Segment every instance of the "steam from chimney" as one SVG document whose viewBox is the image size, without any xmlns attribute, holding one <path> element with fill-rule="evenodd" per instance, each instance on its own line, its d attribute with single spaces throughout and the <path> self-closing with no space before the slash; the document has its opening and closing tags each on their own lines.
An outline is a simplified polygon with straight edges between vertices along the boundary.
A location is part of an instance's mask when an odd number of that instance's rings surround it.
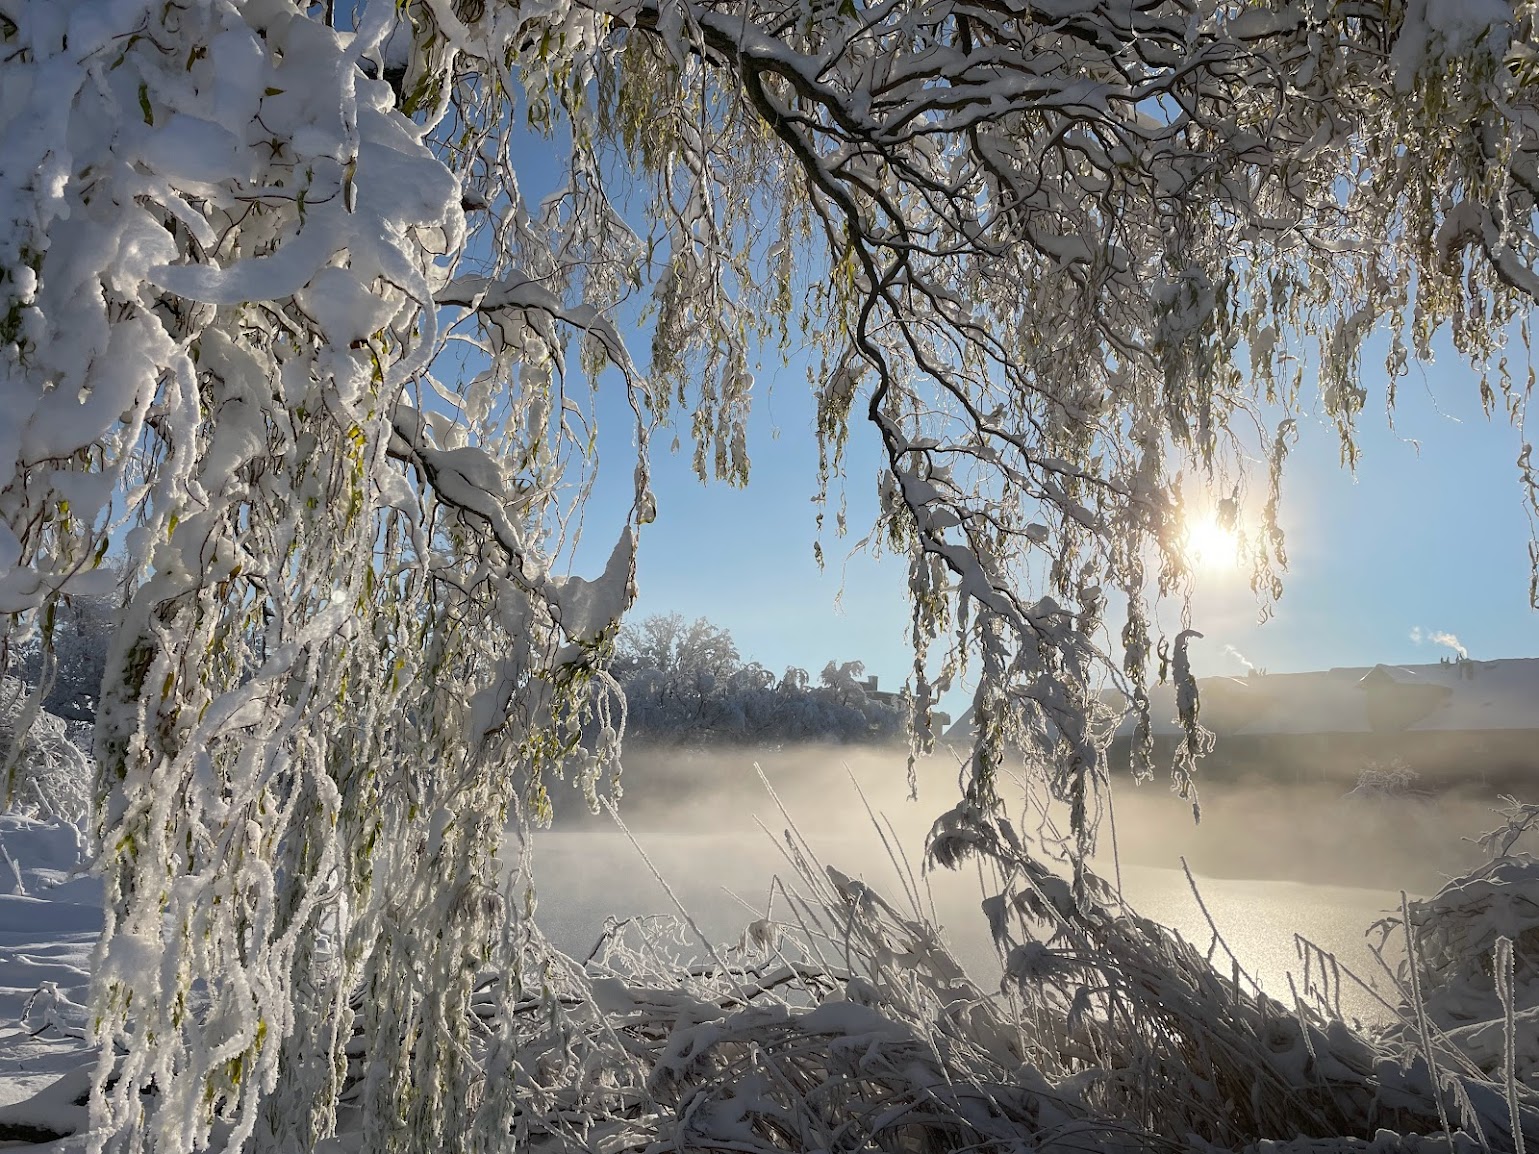
<svg viewBox="0 0 1539 1154">
<path fill-rule="evenodd" d="M 1451 649 L 1461 660 L 1468 660 L 1468 651 L 1456 635 L 1445 631 L 1424 631 L 1419 627 L 1413 627 L 1410 633 L 1410 637 L 1414 644 L 1420 645 L 1425 641 Z"/>
<path fill-rule="evenodd" d="M 1465 647 L 1454 634 L 1440 631 L 1431 633 L 1429 638 L 1432 642 L 1452 649 L 1460 659 L 1468 659 L 1468 653 Z"/>
</svg>

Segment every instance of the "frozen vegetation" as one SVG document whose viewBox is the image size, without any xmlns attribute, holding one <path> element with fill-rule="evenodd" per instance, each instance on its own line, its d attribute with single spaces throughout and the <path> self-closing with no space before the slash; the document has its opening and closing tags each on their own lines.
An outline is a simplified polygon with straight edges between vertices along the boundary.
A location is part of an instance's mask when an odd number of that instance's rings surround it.
<svg viewBox="0 0 1539 1154">
<path fill-rule="evenodd" d="M 1486 409 L 1511 419 L 1521 492 L 1539 513 L 1521 368 L 1508 355 L 1539 295 L 1539 53 L 1531 4 L 1502 0 L 1032 0 L 0 0 L 0 644 L 8 975 L 24 1053 L 69 1075 L 6 1116 L 95 1151 L 501 1150 L 936 1150 L 1293 1148 L 1518 1149 L 1532 1122 L 1534 952 L 1528 859 L 1511 856 L 1403 912 L 1408 1018 L 1398 1033 L 1368 1037 L 1310 1007 L 1327 958 L 1280 1004 L 1122 906 L 1096 869 L 1111 792 L 1109 685 L 1131 704 L 1133 775 L 1163 773 L 1192 813 L 1205 729 L 1186 629 L 1161 638 L 1156 606 L 1190 588 L 1189 499 L 1238 532 L 1263 611 L 1282 586 L 1281 476 L 1305 414 L 1321 416 L 1353 463 L 1358 422 L 1447 337 L 1477 372 Z M 789 892 L 730 949 L 633 925 L 582 964 L 551 953 L 531 913 L 530 834 L 567 801 L 598 811 L 616 796 L 627 710 L 615 658 L 643 541 L 658 512 L 652 445 L 678 441 L 702 479 L 748 483 L 747 424 L 758 363 L 801 346 L 816 412 L 817 533 L 845 533 L 854 436 L 875 454 L 877 510 L 861 541 L 907 561 L 913 660 L 903 702 L 915 755 L 930 750 L 939 696 L 968 685 L 975 732 L 924 852 L 940 867 L 984 865 L 1004 989 L 974 985 L 924 919 L 908 872 L 888 899 L 786 843 Z M 1011 824 L 1002 783 L 1014 750 L 1061 827 Z M 113 639 L 94 674 L 72 659 L 74 618 L 104 597 Z M 619 428 L 622 507 L 594 509 L 599 423 Z M 1150 687 L 1170 679 L 1180 733 L 1168 765 L 1153 765 Z M 1361 352 L 1385 335 L 1387 394 L 1371 399 Z M 585 524 L 606 560 L 574 572 Z M 94 717 L 87 741 L 47 711 Z"/>
</svg>

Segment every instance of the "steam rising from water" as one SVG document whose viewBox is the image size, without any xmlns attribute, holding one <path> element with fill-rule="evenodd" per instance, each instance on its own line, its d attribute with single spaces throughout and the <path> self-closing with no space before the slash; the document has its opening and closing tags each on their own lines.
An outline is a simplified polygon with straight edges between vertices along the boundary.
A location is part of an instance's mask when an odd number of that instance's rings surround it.
<svg viewBox="0 0 1539 1154">
<path fill-rule="evenodd" d="M 1200 779 L 1203 820 L 1195 826 L 1188 807 L 1156 781 L 1139 786 L 1120 773 L 1116 778 L 1113 807 L 1102 827 L 1103 866 L 1111 870 L 1111 825 L 1114 820 L 1121 863 L 1175 869 L 1183 856 L 1194 872 L 1216 878 L 1277 880 L 1428 892 L 1479 859 L 1469 839 L 1497 824 L 1495 792 L 1472 781 L 1466 788 L 1429 795 L 1352 797 L 1353 781 L 1295 781 L 1289 767 L 1278 766 L 1273 774 L 1236 783 Z M 760 767 L 794 822 L 812 839 L 861 841 L 871 825 L 860 796 L 888 820 L 915 863 L 931 821 L 959 797 L 960 769 L 946 751 L 918 764 L 918 799 L 910 801 L 905 752 L 888 748 L 803 746 L 782 750 L 722 749 L 700 752 L 642 749 L 626 754 L 620 813 L 633 831 L 678 835 L 728 833 L 760 836 L 755 818 L 777 833 L 784 824 L 755 767 Z M 1040 823 L 1029 787 L 1018 775 L 1003 787 L 1015 816 L 1032 811 L 1017 824 L 1030 831 Z M 558 800 L 558 829 L 613 829 L 607 818 L 579 818 Z"/>
<path fill-rule="evenodd" d="M 554 831 L 539 836 L 534 857 L 541 923 L 562 948 L 582 958 L 607 918 L 676 911 L 652 871 L 662 875 L 709 937 L 733 941 L 768 903 L 784 915 L 785 901 L 773 895 L 772 878 L 792 875 L 778 836 L 788 823 L 758 778 L 756 762 L 820 860 L 869 883 L 902 906 L 905 875 L 918 882 L 921 911 L 941 925 L 963 962 L 986 989 L 997 980 L 998 969 L 978 906 L 988 883 L 976 867 L 924 873 L 921 858 L 928 825 L 958 797 L 956 761 L 943 754 L 919 765 L 919 800 L 909 800 L 906 760 L 902 750 L 804 747 L 784 750 L 633 751 L 627 756 L 621 812 L 641 852 L 606 819 L 574 818 L 571 803 Z M 1124 895 L 1139 912 L 1175 927 L 1203 947 L 1212 934 L 1181 870 L 1184 857 L 1220 932 L 1271 993 L 1286 996 L 1285 970 L 1297 966 L 1294 932 L 1340 954 L 1345 963 L 1369 978 L 1378 967 L 1361 943 L 1368 924 L 1398 906 L 1398 890 L 1427 894 L 1481 858 L 1469 839 L 1495 824 L 1494 799 L 1470 790 L 1436 797 L 1345 797 L 1352 782 L 1291 785 L 1273 781 L 1204 786 L 1202 825 L 1192 824 L 1189 807 L 1156 784 L 1137 788 L 1122 777 L 1102 827 L 1102 849 L 1095 867 L 1109 880 L 1122 879 Z M 1019 785 L 1013 791 L 1023 832 L 1050 841 L 1058 814 L 1039 812 Z M 1347 1009 L 1366 1017 L 1382 1015 L 1361 1000 Z M 866 813 L 862 792 L 881 823 L 880 833 Z"/>
</svg>

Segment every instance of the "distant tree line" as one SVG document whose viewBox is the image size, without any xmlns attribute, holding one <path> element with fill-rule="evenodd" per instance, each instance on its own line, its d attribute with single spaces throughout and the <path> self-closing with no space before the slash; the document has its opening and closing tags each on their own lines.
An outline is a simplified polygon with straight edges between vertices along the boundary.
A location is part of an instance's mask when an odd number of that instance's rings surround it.
<svg viewBox="0 0 1539 1154">
<path fill-rule="evenodd" d="M 790 667 L 778 675 L 757 662 L 743 660 L 729 632 L 701 617 L 691 622 L 677 613 L 651 616 L 621 629 L 612 668 L 627 696 L 629 738 L 654 744 L 699 745 L 735 743 L 856 742 L 899 740 L 905 735 L 906 707 L 900 695 L 876 692 L 865 680 L 862 662 L 828 662 L 815 680 L 804 668 Z M 47 681 L 43 710 L 66 722 L 90 724 L 95 720 L 116 603 L 112 595 L 61 598 L 53 623 L 49 653 L 35 637 L 12 652 L 11 670 L 21 683 L 33 688 Z"/>
<path fill-rule="evenodd" d="M 628 705 L 627 739 L 687 746 L 734 743 L 775 744 L 809 741 L 846 743 L 897 740 L 906 732 L 906 704 L 898 695 L 878 693 L 863 678 L 862 662 L 827 663 L 815 683 L 806 669 L 791 667 L 779 676 L 757 662 L 744 662 L 729 632 L 702 618 L 689 622 L 677 613 L 651 616 L 620 630 L 612 670 L 624 689 Z"/>
</svg>

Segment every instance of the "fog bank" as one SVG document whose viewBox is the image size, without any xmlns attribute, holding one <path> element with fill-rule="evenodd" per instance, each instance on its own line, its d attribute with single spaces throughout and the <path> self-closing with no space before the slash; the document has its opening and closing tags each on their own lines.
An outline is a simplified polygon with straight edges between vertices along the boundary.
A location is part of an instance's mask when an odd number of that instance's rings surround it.
<svg viewBox="0 0 1539 1154">
<path fill-rule="evenodd" d="M 1183 856 L 1192 870 L 1205 876 L 1358 886 L 1428 893 L 1481 858 L 1471 839 L 1498 824 L 1496 790 L 1472 784 L 1423 796 L 1352 796 L 1349 782 L 1204 781 L 1199 770 L 1200 818 L 1159 779 L 1140 784 L 1119 773 L 1101 824 L 1102 866 L 1112 871 L 1112 831 L 1122 863 L 1179 869 Z M 961 796 L 957 757 L 945 750 L 915 765 L 916 799 L 911 799 L 906 750 L 887 747 L 803 746 L 771 750 L 724 747 L 701 752 L 632 748 L 624 759 L 622 817 L 632 829 L 683 834 L 755 830 L 757 820 L 777 830 L 784 822 L 760 779 L 761 770 L 795 823 L 811 836 L 862 838 L 869 823 L 860 795 L 899 832 L 902 846 L 917 855 L 931 822 Z M 1016 767 L 1000 788 L 1020 829 L 1038 830 L 1042 789 Z M 568 798 L 557 828 L 613 828 L 606 817 L 590 819 Z M 1062 823 L 1064 814 L 1050 808 L 1049 816 Z"/>
<path fill-rule="evenodd" d="M 868 883 L 903 909 L 908 875 L 923 912 L 942 928 L 958 956 L 986 989 L 998 980 L 998 967 L 978 904 L 990 886 L 974 863 L 958 871 L 922 870 L 923 840 L 934 818 L 958 798 L 957 762 L 943 755 L 918 763 L 918 800 L 910 799 L 906 753 L 888 748 L 804 747 L 792 749 L 691 752 L 633 749 L 627 757 L 621 811 L 630 839 L 606 818 L 574 817 L 572 804 L 554 831 L 539 835 L 534 856 L 541 923 L 563 949 L 582 958 L 609 918 L 675 913 L 675 898 L 712 940 L 732 941 L 769 906 L 778 918 L 790 912 L 772 880 L 793 878 L 781 833 L 790 821 L 820 860 Z M 1208 785 L 1202 792 L 1202 821 L 1159 782 L 1138 786 L 1123 778 L 1103 819 L 1096 868 L 1109 881 L 1121 880 L 1124 896 L 1138 912 L 1175 928 L 1204 949 L 1213 935 L 1207 917 L 1270 993 L 1287 998 L 1286 970 L 1297 967 L 1296 933 L 1332 951 L 1366 979 L 1379 971 L 1362 939 L 1369 924 L 1398 907 L 1398 890 L 1428 894 L 1481 856 L 1469 839 L 1495 824 L 1494 799 L 1471 790 L 1432 797 L 1348 797 L 1328 785 Z M 1061 812 L 1038 809 L 1031 784 L 1017 776 L 1004 785 L 1022 832 L 1048 840 L 1065 825 Z M 1371 998 L 1352 995 L 1343 1008 L 1366 1019 L 1384 1017 Z M 1183 857 L 1208 910 L 1204 915 L 1182 870 Z M 787 811 L 784 816 L 760 779 L 760 770 Z M 862 793 L 881 826 L 867 815 Z"/>
</svg>

